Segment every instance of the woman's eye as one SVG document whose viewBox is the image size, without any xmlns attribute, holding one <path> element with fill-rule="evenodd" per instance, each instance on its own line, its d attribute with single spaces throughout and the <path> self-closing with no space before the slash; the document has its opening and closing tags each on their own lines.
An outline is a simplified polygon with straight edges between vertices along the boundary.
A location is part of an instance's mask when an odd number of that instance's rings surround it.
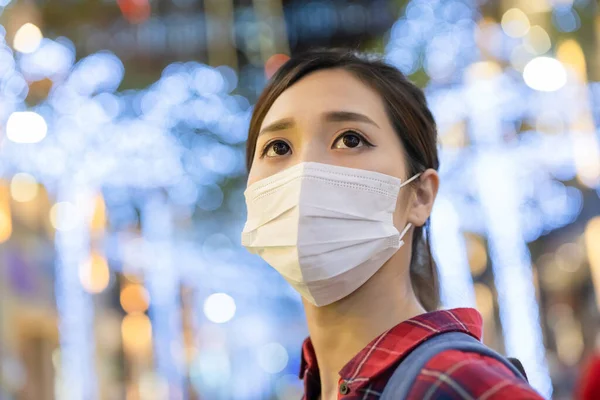
<svg viewBox="0 0 600 400">
<path fill-rule="evenodd" d="M 353 131 L 347 131 L 339 136 L 336 140 L 333 147 L 338 149 L 349 148 L 355 148 L 362 147 L 370 144 L 365 140 L 363 136 Z"/>
<path fill-rule="evenodd" d="M 284 156 L 290 152 L 290 146 L 286 142 L 278 140 L 273 142 L 269 144 L 265 150 L 264 156 L 268 157 L 273 157 Z"/>
</svg>

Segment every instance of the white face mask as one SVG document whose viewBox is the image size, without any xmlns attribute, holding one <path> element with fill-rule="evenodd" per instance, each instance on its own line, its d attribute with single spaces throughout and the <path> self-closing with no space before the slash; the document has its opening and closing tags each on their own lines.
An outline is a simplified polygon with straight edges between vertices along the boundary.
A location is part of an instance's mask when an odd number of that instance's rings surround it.
<svg viewBox="0 0 600 400">
<path fill-rule="evenodd" d="M 245 192 L 248 216 L 242 235 L 242 244 L 252 253 L 259 255 L 282 275 L 304 298 L 317 306 L 328 305 L 347 296 L 356 290 L 378 271 L 381 267 L 403 244 L 402 238 L 411 226 L 407 225 L 401 234 L 394 226 L 393 217 L 400 188 L 418 177 L 417 174 L 403 184 L 398 178 L 375 172 L 312 162 L 304 162 L 250 185 Z"/>
</svg>

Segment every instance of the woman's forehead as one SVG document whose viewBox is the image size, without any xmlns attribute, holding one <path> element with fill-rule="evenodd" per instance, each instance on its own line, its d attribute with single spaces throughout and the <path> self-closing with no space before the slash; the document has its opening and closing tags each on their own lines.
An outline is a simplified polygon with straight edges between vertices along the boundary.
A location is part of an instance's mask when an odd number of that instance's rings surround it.
<svg viewBox="0 0 600 400">
<path fill-rule="evenodd" d="M 386 117 L 383 101 L 378 93 L 351 73 L 340 69 L 331 69 L 318 71 L 310 74 L 303 78 L 287 89 L 277 98 L 267 113 L 262 123 L 261 128 L 283 118 L 290 118 L 301 119 L 305 117 L 314 117 L 333 110 L 344 110 L 368 115 L 372 119 L 381 119 Z"/>
</svg>

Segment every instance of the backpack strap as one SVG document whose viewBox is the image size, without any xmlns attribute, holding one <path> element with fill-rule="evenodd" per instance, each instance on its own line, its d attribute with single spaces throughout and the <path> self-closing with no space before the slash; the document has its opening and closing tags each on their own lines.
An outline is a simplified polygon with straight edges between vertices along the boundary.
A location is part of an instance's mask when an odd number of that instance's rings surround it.
<svg viewBox="0 0 600 400">
<path fill-rule="evenodd" d="M 521 379 L 526 380 L 523 376 L 506 358 L 484 345 L 478 340 L 468 334 L 461 332 L 445 332 L 429 339 L 419 345 L 404 358 L 394 372 L 387 384 L 379 400 L 395 400 L 406 399 L 414 382 L 428 361 L 436 355 L 447 350 L 457 350 L 467 352 L 480 354 L 497 360 L 513 372 L 513 374 Z"/>
</svg>

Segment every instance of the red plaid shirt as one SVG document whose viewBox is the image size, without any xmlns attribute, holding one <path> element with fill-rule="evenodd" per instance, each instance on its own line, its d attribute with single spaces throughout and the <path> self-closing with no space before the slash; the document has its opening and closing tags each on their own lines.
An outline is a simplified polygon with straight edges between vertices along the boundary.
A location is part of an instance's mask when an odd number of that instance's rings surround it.
<svg viewBox="0 0 600 400">
<path fill-rule="evenodd" d="M 338 400 L 375 400 L 379 398 L 395 369 L 406 355 L 420 343 L 441 332 L 458 331 L 468 333 L 481 341 L 482 329 L 482 317 L 475 309 L 458 309 L 437 311 L 417 316 L 401 323 L 377 337 L 351 360 L 340 372 Z M 454 350 L 447 350 L 433 357 L 424 367 L 414 383 L 408 397 L 409 400 L 440 399 L 516 400 L 525 399 L 542 399 L 542 397 L 497 360 L 481 355 Z M 300 378 L 304 380 L 305 392 L 304 400 L 319 400 L 321 390 L 318 365 L 311 341 L 307 339 L 303 345 Z"/>
</svg>

